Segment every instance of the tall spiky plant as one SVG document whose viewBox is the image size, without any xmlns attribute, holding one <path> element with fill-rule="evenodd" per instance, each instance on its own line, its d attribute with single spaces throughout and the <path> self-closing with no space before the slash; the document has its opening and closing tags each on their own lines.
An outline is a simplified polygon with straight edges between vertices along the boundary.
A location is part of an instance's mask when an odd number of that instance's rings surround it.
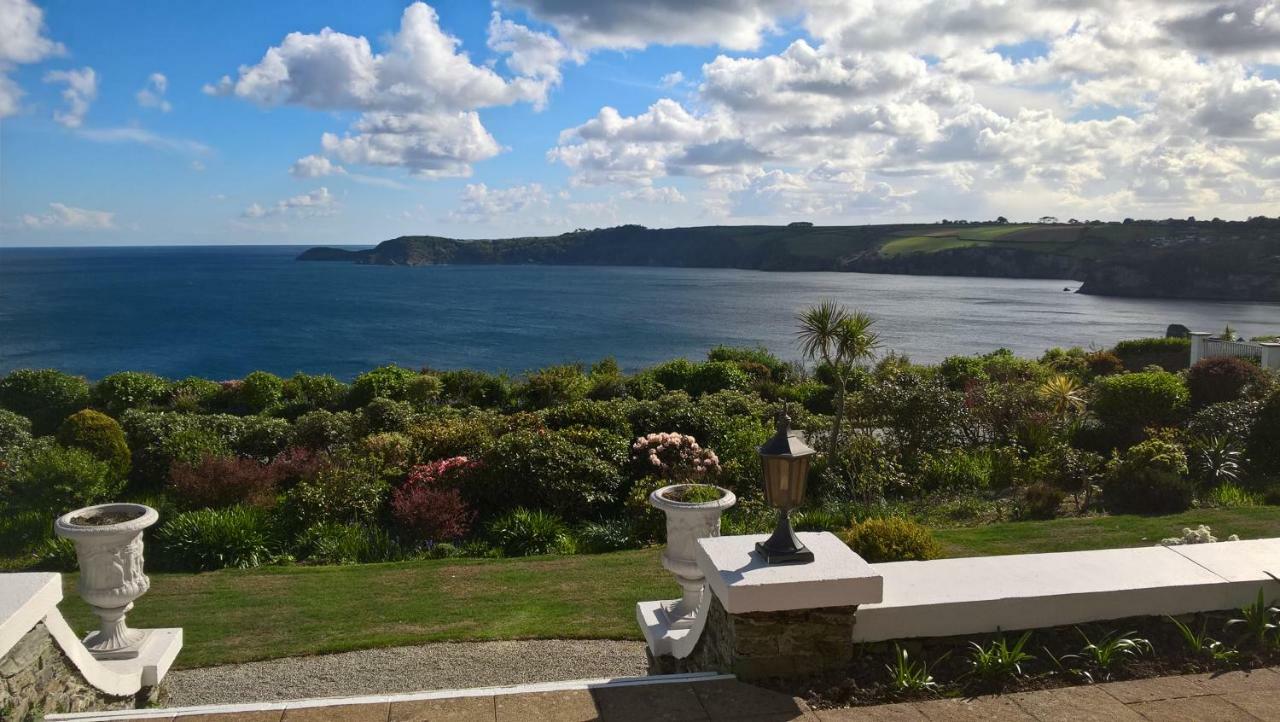
<svg viewBox="0 0 1280 722">
<path fill-rule="evenodd" d="M 825 300 L 798 314 L 799 329 L 796 333 L 798 344 L 803 355 L 812 362 L 826 364 L 832 371 L 836 387 L 835 412 L 828 444 L 828 459 L 835 459 L 844 416 L 845 400 L 850 374 L 857 364 L 872 357 L 880 344 L 878 334 L 871 330 L 875 319 L 861 311 L 853 311 L 832 300 Z"/>
<path fill-rule="evenodd" d="M 1086 406 L 1086 402 L 1081 385 L 1074 379 L 1061 373 L 1044 381 L 1039 387 L 1037 391 L 1039 397 L 1052 406 L 1055 414 L 1060 417 L 1064 417 L 1083 412 Z"/>
</svg>

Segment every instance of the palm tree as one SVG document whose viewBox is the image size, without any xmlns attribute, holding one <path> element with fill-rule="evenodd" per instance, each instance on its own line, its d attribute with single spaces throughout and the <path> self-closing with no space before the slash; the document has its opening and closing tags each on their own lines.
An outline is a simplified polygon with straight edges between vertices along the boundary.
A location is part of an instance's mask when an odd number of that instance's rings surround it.
<svg viewBox="0 0 1280 722">
<path fill-rule="evenodd" d="M 825 300 L 799 314 L 797 318 L 800 328 L 796 333 L 801 352 L 810 361 L 824 363 L 830 367 L 836 383 L 835 413 L 829 440 L 828 459 L 835 458 L 842 426 L 846 393 L 850 373 L 858 363 L 871 357 L 879 346 L 879 336 L 871 329 L 875 319 L 860 311 L 852 311 L 832 300 Z"/>
<path fill-rule="evenodd" d="M 1039 397 L 1051 405 L 1055 414 L 1060 417 L 1064 417 L 1077 413 L 1083 412 L 1086 403 L 1080 384 L 1072 378 L 1062 374 L 1058 374 L 1043 382 L 1038 389 Z"/>
</svg>

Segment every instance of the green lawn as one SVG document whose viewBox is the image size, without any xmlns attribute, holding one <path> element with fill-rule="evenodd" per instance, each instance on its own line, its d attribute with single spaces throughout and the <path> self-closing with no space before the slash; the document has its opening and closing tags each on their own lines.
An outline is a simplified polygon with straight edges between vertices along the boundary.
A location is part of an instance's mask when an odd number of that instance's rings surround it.
<svg viewBox="0 0 1280 722">
<path fill-rule="evenodd" d="M 898 255 L 910 253 L 932 253 L 951 249 L 985 245 L 989 245 L 987 242 L 963 239 L 950 235 L 944 236 L 936 235 L 934 236 L 915 236 L 895 239 L 884 244 L 879 251 L 884 255 Z"/>
<path fill-rule="evenodd" d="M 183 668 L 250 660 L 439 641 L 560 637 L 639 639 L 633 612 L 635 601 L 676 597 L 679 588 L 660 564 L 657 548 L 600 555 L 498 560 L 447 560 L 337 567 L 287 567 L 194 574 L 152 574 L 152 587 L 129 618 L 138 627 L 183 626 L 187 644 L 177 662 Z M 1207 522 L 1221 537 L 1234 532 L 1244 538 L 1280 535 L 1280 506 L 1242 509 L 1211 509 L 1164 517 L 1125 516 L 1001 523 L 978 527 L 939 530 L 936 534 L 950 557 L 1150 545 L 1187 527 Z M 74 627 L 86 631 L 95 621 L 74 590 L 75 575 L 67 574 L 63 610 Z"/>
</svg>

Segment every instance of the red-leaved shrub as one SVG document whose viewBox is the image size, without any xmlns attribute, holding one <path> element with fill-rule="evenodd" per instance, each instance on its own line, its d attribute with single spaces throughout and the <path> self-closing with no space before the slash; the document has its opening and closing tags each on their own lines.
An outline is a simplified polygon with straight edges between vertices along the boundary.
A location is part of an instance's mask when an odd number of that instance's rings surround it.
<svg viewBox="0 0 1280 722">
<path fill-rule="evenodd" d="M 332 463 L 327 453 L 299 447 L 291 447 L 282 451 L 273 458 L 270 464 L 270 468 L 275 475 L 276 484 L 279 489 L 284 490 L 291 488 L 303 479 L 314 476 Z"/>
<path fill-rule="evenodd" d="M 455 485 L 459 477 L 475 470 L 479 464 L 465 457 L 454 457 L 414 467 L 408 474 L 404 483 L 393 492 L 391 503 L 392 516 L 400 531 L 418 541 L 443 542 L 459 539 L 467 533 L 474 516 Z"/>
<path fill-rule="evenodd" d="M 1186 381 L 1190 391 L 1192 404 L 1198 408 L 1216 403 L 1237 400 L 1245 386 L 1260 379 L 1264 373 L 1259 366 L 1244 359 L 1233 357 L 1213 357 L 1200 360 L 1188 369 Z"/>
<path fill-rule="evenodd" d="M 178 505 L 188 509 L 227 507 L 242 504 L 264 508 L 274 505 L 279 472 L 251 458 L 204 456 L 199 463 L 191 464 L 175 460 L 171 466 L 169 477 Z"/>
</svg>

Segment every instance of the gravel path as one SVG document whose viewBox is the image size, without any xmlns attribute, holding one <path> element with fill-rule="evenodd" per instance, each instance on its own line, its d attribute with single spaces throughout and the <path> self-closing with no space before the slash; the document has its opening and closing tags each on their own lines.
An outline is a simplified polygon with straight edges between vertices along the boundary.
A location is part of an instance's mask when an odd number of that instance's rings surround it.
<svg viewBox="0 0 1280 722">
<path fill-rule="evenodd" d="M 168 706 L 181 706 L 420 691 L 425 690 L 492 686 L 575 679 L 645 675 L 647 670 L 644 642 L 593 640 L 532 640 L 433 644 L 419 646 L 376 649 L 307 657 L 282 658 L 268 661 L 173 671 L 167 676 Z"/>
</svg>

